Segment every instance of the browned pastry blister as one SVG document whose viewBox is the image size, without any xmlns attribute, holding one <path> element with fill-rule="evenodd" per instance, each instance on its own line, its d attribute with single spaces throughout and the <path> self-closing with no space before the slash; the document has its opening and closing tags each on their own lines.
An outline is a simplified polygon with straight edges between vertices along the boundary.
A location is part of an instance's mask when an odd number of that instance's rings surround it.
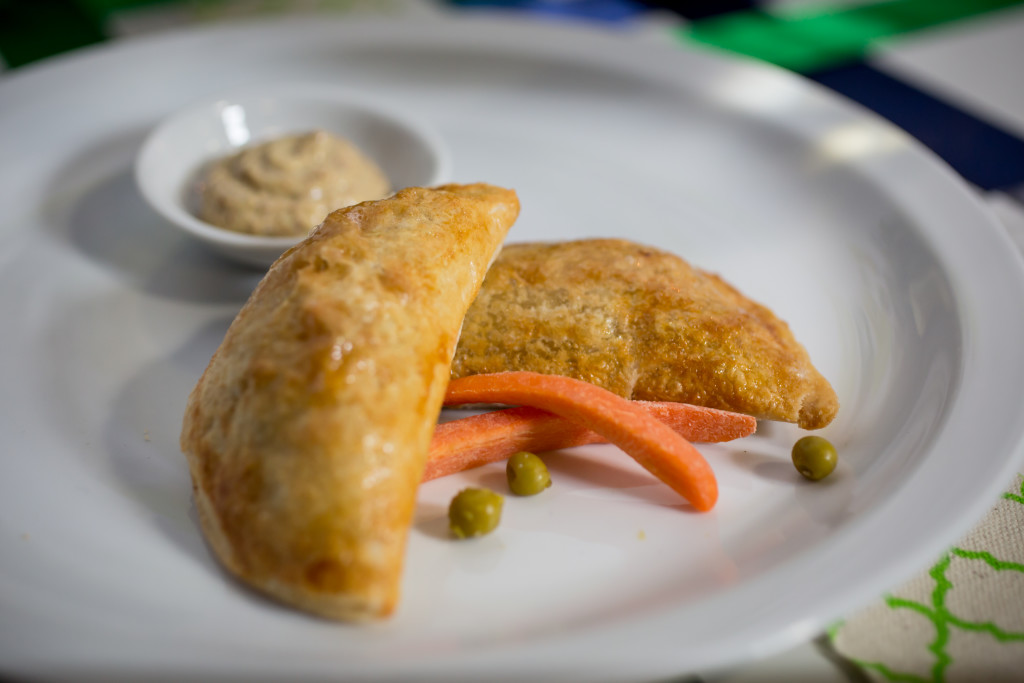
<svg viewBox="0 0 1024 683">
<path fill-rule="evenodd" d="M 271 268 L 233 322 L 188 401 L 180 444 L 188 459 L 200 521 L 210 547 L 229 571 L 256 589 L 299 608 L 331 618 L 360 620 L 388 615 L 396 607 L 408 531 L 433 429 L 439 413 L 460 326 L 488 267 L 520 209 L 514 191 L 480 184 L 402 190 L 391 198 L 335 211 L 303 242 L 283 255 Z"/>
<path fill-rule="evenodd" d="M 597 384 L 627 398 L 691 403 L 749 414 L 759 418 L 795 422 L 807 430 L 827 426 L 838 410 L 837 396 L 828 381 L 814 368 L 805 349 L 796 341 L 788 326 L 764 306 L 750 300 L 717 276 L 698 270 L 676 255 L 623 240 L 595 239 L 569 242 L 506 245 L 489 272 L 480 293 L 467 315 L 452 368 L 452 377 L 513 370 L 565 375 Z"/>
</svg>

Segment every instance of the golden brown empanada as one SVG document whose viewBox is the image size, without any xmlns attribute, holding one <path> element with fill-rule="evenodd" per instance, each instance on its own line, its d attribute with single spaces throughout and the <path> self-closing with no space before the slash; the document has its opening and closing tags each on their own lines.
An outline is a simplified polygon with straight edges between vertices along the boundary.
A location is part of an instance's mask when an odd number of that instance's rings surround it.
<svg viewBox="0 0 1024 683">
<path fill-rule="evenodd" d="M 836 394 L 789 330 L 769 309 L 749 299 L 715 275 L 694 268 L 677 256 L 623 240 L 597 239 L 571 242 L 505 245 L 467 315 L 452 369 L 452 377 L 520 369 L 568 376 L 598 384 L 626 398 L 685 402 L 749 414 L 761 418 L 795 422 L 809 430 L 826 426 L 839 410 Z"/>
<path fill-rule="evenodd" d="M 368 202 L 334 212 L 304 241 L 276 261 L 235 319 L 188 401 L 181 440 L 192 474 L 195 499 L 205 537 L 223 564 L 244 582 L 287 603 L 333 619 L 364 619 L 388 615 L 396 605 L 408 529 L 462 319 L 519 208 L 514 191 L 479 184 L 431 189 L 409 188 L 384 201 Z"/>
</svg>

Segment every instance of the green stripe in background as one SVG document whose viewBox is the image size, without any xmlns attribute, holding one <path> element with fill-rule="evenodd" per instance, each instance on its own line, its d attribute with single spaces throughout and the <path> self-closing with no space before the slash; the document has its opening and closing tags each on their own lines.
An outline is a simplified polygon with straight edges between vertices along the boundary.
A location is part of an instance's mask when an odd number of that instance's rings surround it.
<svg viewBox="0 0 1024 683">
<path fill-rule="evenodd" d="M 839 9 L 832 5 L 806 8 L 785 14 L 763 10 L 737 12 L 701 20 L 679 30 L 679 38 L 758 58 L 796 71 L 807 72 L 860 58 L 872 44 L 879 40 L 984 13 L 1024 4 L 1024 0 L 891 0 L 887 2 Z"/>
<path fill-rule="evenodd" d="M 101 41 L 105 37 L 87 14 L 76 4 L 59 0 L 37 0 L 33 2 L 8 0 L 0 2 L 0 56 L 9 67 L 19 66 L 49 55 Z"/>
<path fill-rule="evenodd" d="M 53 55 L 103 41 L 108 37 L 105 27 L 107 19 L 111 13 L 129 8 L 170 1 L 166 0 L 0 0 L 0 56 L 8 67 L 15 67 Z"/>
</svg>

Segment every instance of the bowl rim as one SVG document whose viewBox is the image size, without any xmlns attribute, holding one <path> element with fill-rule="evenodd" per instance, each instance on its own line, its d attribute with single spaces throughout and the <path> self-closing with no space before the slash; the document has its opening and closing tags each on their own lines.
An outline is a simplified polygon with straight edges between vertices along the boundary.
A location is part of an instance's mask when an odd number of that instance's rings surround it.
<svg viewBox="0 0 1024 683">
<path fill-rule="evenodd" d="M 201 115 L 223 104 L 234 102 L 242 105 L 257 99 L 290 99 L 326 102 L 345 109 L 359 111 L 407 131 L 421 142 L 433 160 L 433 169 L 425 186 L 436 186 L 451 179 L 451 154 L 441 135 L 426 123 L 397 111 L 393 105 L 385 104 L 365 92 L 328 83 L 304 82 L 273 82 L 235 88 L 194 101 L 167 115 L 153 126 L 136 152 L 133 167 L 135 184 L 145 201 L 162 217 L 198 238 L 230 247 L 250 247 L 256 249 L 285 249 L 301 241 L 306 236 L 263 236 L 237 232 L 208 223 L 192 213 L 173 197 L 185 188 L 188 178 L 178 178 L 169 193 L 164 185 L 155 183 L 143 169 L 155 155 L 158 142 L 185 119 Z M 259 140 L 236 146 L 239 151 Z"/>
</svg>

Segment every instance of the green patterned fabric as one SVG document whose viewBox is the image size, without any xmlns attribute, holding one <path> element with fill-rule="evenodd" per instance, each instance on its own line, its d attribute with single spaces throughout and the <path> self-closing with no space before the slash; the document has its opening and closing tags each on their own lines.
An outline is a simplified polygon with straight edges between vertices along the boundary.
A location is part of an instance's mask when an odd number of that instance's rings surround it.
<svg viewBox="0 0 1024 683">
<path fill-rule="evenodd" d="M 840 654 L 856 662 L 876 680 L 933 683 L 961 681 L 1024 681 L 1024 477 L 1019 477 L 976 529 L 929 568 L 831 631 L 833 645 Z"/>
<path fill-rule="evenodd" d="M 860 58 L 873 44 L 888 38 L 984 13 L 1019 5 L 1023 0 L 891 0 L 845 8 L 831 2 L 807 6 L 801 5 L 786 12 L 785 6 L 731 13 L 697 22 L 678 30 L 678 35 L 683 39 L 754 57 L 797 71 L 805 72 Z"/>
</svg>

